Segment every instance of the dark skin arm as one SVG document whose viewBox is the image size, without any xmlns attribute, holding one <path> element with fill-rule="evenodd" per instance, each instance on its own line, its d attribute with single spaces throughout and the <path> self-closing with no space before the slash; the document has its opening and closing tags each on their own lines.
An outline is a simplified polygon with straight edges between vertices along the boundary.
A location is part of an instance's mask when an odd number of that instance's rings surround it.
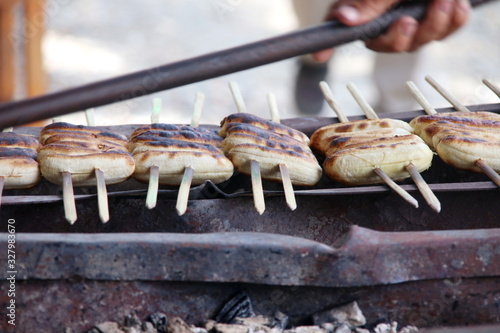
<svg viewBox="0 0 500 333">
<path fill-rule="evenodd" d="M 434 40 L 441 40 L 452 34 L 467 22 L 470 11 L 470 5 L 467 0 L 431 0 L 424 19 L 420 22 L 409 16 L 402 17 L 392 24 L 385 34 L 365 43 L 368 48 L 378 52 L 411 52 Z M 333 5 L 326 18 L 328 20 L 336 19 L 348 26 L 354 26 L 366 23 L 380 16 L 399 1 L 395 0 L 339 0 Z M 327 61 L 334 50 L 330 49 L 316 52 L 313 57 L 320 62 Z"/>
</svg>

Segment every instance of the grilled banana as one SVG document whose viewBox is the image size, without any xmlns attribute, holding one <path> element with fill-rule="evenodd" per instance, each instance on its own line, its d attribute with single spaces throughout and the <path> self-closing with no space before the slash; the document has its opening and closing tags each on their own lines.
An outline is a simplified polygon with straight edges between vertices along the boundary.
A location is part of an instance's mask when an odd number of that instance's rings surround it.
<svg viewBox="0 0 500 333">
<path fill-rule="evenodd" d="M 355 144 L 348 146 L 341 150 L 327 157 L 324 163 L 324 169 L 327 176 L 334 180 L 347 185 L 360 185 L 381 183 L 383 181 L 374 173 L 374 168 L 379 168 L 387 174 L 391 179 L 396 180 L 404 179 L 410 177 L 405 168 L 410 163 L 414 165 L 419 172 L 423 171 L 429 168 L 431 164 L 433 156 L 432 152 L 422 139 L 415 135 L 401 136 L 375 139 L 364 143 Z"/>
<path fill-rule="evenodd" d="M 171 185 L 180 185 L 186 167 L 190 167 L 194 169 L 192 180 L 192 184 L 198 185 L 210 180 L 215 183 L 220 183 L 232 177 L 234 166 L 223 154 L 189 151 L 147 151 L 134 154 L 136 168 L 133 177 L 142 182 L 149 182 L 150 169 L 153 165 L 159 167 L 160 174 L 159 179 L 160 184 Z"/>
</svg>

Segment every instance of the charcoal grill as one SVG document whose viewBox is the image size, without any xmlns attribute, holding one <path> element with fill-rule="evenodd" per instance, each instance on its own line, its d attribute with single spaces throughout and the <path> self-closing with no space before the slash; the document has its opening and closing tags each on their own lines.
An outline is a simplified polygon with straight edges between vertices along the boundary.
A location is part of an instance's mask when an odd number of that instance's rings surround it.
<svg viewBox="0 0 500 333">
<path fill-rule="evenodd" d="M 108 187 L 110 221 L 104 224 L 99 220 L 95 190 L 86 188 L 76 191 L 78 219 L 73 226 L 65 221 L 60 189 L 44 181 L 30 191 L 5 191 L 2 199 L 0 248 L 4 254 L 10 242 L 6 232 L 11 224 L 15 226 L 16 273 L 5 268 L 0 275 L 0 306 L 6 310 L 9 304 L 10 275 L 15 274 L 16 327 L 8 324 L 9 317 L 2 316 L 0 322 L 1 332 L 57 332 L 69 328 L 78 333 L 103 320 L 119 320 L 132 312 L 141 317 L 158 311 L 185 319 L 189 324 L 199 324 L 215 315 L 226 300 L 243 289 L 251 296 L 256 311 L 270 315 L 277 309 L 289 316 L 293 325 L 307 323 L 313 313 L 355 300 L 371 323 L 396 320 L 402 325 L 410 324 L 425 328 L 487 324 L 494 325 L 500 321 L 500 211 L 498 187 L 484 175 L 452 169 L 435 157 L 433 166 L 422 174 L 442 203 L 442 211 L 437 213 L 423 203 L 417 210 L 384 186 L 341 187 L 324 178 L 315 188 L 295 188 L 298 209 L 292 212 L 287 207 L 280 185 L 265 182 L 266 212 L 261 216 L 255 211 L 247 177 L 238 175 L 222 185 L 205 184 L 191 189 L 186 215 L 178 216 L 175 209 L 176 188 L 160 189 L 157 207 L 151 211 L 144 206 L 146 187 L 132 180 Z M 26 113 L 25 121 L 32 121 L 50 114 L 32 111 L 34 106 L 50 107 L 59 100 L 56 114 L 71 112 L 73 106 L 67 105 L 69 96 L 83 91 L 75 89 L 63 98 L 59 95 L 0 106 L 0 110 L 10 115 L 17 109 Z M 309 135 L 317 128 L 338 121 L 334 118 L 310 118 L 286 119 L 282 122 Z M 422 109 L 416 111 L 378 115 L 407 121 L 425 113 Z M 482 110 L 500 113 L 500 103 L 468 106 L 471 111 Z M 129 135 L 138 125 L 122 125 L 107 128 Z M 403 182 L 401 186 L 424 203 L 414 184 Z M 15 128 L 20 133 L 38 134 L 40 128 Z M 18 125 L 12 116 L 0 120 L 2 126 Z M 296 54 L 285 54 L 268 61 L 274 61 Z M 438 112 L 454 111 L 443 107 Z M 80 104 L 78 110 L 91 106 Z"/>
</svg>

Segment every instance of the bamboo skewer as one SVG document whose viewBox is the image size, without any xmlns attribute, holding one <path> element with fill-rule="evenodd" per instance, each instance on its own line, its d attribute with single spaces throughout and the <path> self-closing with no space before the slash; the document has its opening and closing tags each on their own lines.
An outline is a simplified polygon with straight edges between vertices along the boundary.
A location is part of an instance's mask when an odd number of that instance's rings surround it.
<svg viewBox="0 0 500 333">
<path fill-rule="evenodd" d="M 189 166 L 185 168 L 183 177 L 180 185 L 176 203 L 176 210 L 179 216 L 181 216 L 185 213 L 187 209 L 187 205 L 189 197 L 190 188 L 194 171 L 194 169 Z"/>
<path fill-rule="evenodd" d="M 368 119 L 377 119 L 378 117 L 374 110 L 373 109 L 369 104 L 364 97 L 359 91 L 355 85 L 355 84 L 351 82 L 347 84 L 347 88 L 363 111 Z"/>
<path fill-rule="evenodd" d="M 73 188 L 71 174 L 70 172 L 62 172 L 63 186 L 63 202 L 65 213 L 65 218 L 70 224 L 74 224 L 77 219 L 76 207 Z"/>
<path fill-rule="evenodd" d="M 153 124 L 161 122 L 160 121 L 160 115 L 162 103 L 162 99 L 160 98 L 153 98 L 152 103 L 151 123 Z"/>
<path fill-rule="evenodd" d="M 105 223 L 109 221 L 109 212 L 107 192 L 104 174 L 102 170 L 95 168 L 95 174 L 97 182 L 97 193 L 98 203 L 99 215 L 102 222 Z"/>
<path fill-rule="evenodd" d="M 258 213 L 261 215 L 265 212 L 265 203 L 263 191 L 262 181 L 259 163 L 254 160 L 250 160 L 251 172 L 251 179 L 254 202 L 255 207 Z"/>
<path fill-rule="evenodd" d="M 261 175 L 259 163 L 254 160 L 250 160 L 251 172 L 251 178 L 252 190 L 254 205 L 258 213 L 261 215 L 265 212 L 265 203 Z M 238 113 L 246 112 L 245 104 L 240 92 L 238 84 L 232 81 L 229 84 L 230 90 L 237 107 Z"/>
<path fill-rule="evenodd" d="M 439 213 L 441 210 L 441 204 L 439 200 L 435 195 L 423 178 L 414 165 L 410 163 L 406 167 L 406 169 L 409 173 L 413 181 L 424 198 L 429 206 L 435 211 Z"/>
<path fill-rule="evenodd" d="M 107 191 L 104 174 L 102 170 L 96 168 L 95 172 L 97 191 L 98 207 L 100 219 L 104 223 L 108 222 L 110 218 L 109 215 L 109 209 L 108 202 Z M 85 113 L 87 124 L 89 126 L 96 126 L 94 114 L 94 109 L 92 108 L 86 110 Z"/>
<path fill-rule="evenodd" d="M 229 87 L 231 91 L 232 95 L 238 111 L 238 113 L 245 113 L 246 111 L 246 107 L 240 91 L 239 87 L 237 83 L 233 81 L 229 82 Z"/>
<path fill-rule="evenodd" d="M 268 104 L 270 109 L 271 117 L 271 121 L 278 123 L 280 123 L 280 119 L 279 112 L 277 105 L 276 99 L 274 94 L 270 93 L 268 93 L 267 96 Z"/>
<path fill-rule="evenodd" d="M 159 187 L 159 167 L 155 165 L 152 165 L 149 170 L 150 176 L 149 176 L 147 193 L 146 198 L 146 202 L 145 204 L 148 209 L 152 209 L 156 207 Z M 152 110 L 150 118 L 151 120 L 151 124 L 159 123 L 160 119 L 160 113 L 162 101 L 160 98 L 153 98 L 152 103 Z"/>
<path fill-rule="evenodd" d="M 469 112 L 471 111 L 467 108 L 454 97 L 443 87 L 436 81 L 430 76 L 426 76 L 425 78 L 428 83 L 432 86 L 449 102 L 450 102 L 457 111 L 465 112 Z"/>
<path fill-rule="evenodd" d="M 325 99 L 329 105 L 336 114 L 338 118 L 339 122 L 347 122 L 349 121 L 345 114 L 338 103 L 335 99 L 331 90 L 329 86 L 325 81 L 321 81 L 319 85 Z"/>
<path fill-rule="evenodd" d="M 482 82 L 491 90 L 500 98 L 500 86 L 495 85 L 495 84 L 490 81 L 486 79 L 483 79 Z"/>
<path fill-rule="evenodd" d="M 183 177 L 179 189 L 176 205 L 176 210 L 179 216 L 182 216 L 186 211 L 189 198 L 189 194 L 193 176 L 195 170 L 191 167 L 187 166 L 184 171 Z M 195 128 L 199 126 L 202 110 L 205 95 L 201 93 L 197 93 L 195 97 L 194 107 L 193 114 L 191 122 L 191 126 Z"/>
<path fill-rule="evenodd" d="M 95 124 L 94 109 L 92 108 L 88 109 L 85 112 L 86 119 L 88 126 L 95 126 Z"/>
<path fill-rule="evenodd" d="M 146 199 L 146 206 L 148 209 L 152 209 L 156 207 L 158 191 L 159 187 L 159 167 L 155 165 L 154 165 L 150 167 L 150 174 L 149 178 L 147 194 Z"/>
<path fill-rule="evenodd" d="M 479 159 L 475 161 L 475 165 L 479 167 L 496 185 L 500 187 L 500 175 L 493 169 L 488 165 L 481 159 Z"/>
<path fill-rule="evenodd" d="M 407 80 L 406 85 L 412 95 L 416 100 L 422 107 L 426 113 L 430 115 L 435 114 L 437 114 L 437 112 L 427 100 L 417 87 L 412 81 L 408 81 Z"/>
<path fill-rule="evenodd" d="M 202 93 L 198 92 L 195 97 L 194 108 L 193 116 L 191 122 L 191 127 L 198 127 L 201 118 L 201 114 L 205 97 L 206 96 Z"/>
<path fill-rule="evenodd" d="M 405 168 L 408 172 L 422 195 L 426 201 L 432 209 L 439 213 L 441 209 L 441 204 L 440 202 L 420 174 L 413 164 L 409 163 Z M 390 186 L 394 189 L 409 202 L 412 203 L 418 207 L 418 202 L 412 197 L 408 193 L 398 186 L 398 188 L 394 187 L 394 182 Z M 366 107 L 367 103 L 360 103 L 361 108 L 365 113 L 368 119 L 379 119 L 378 115 L 375 113 L 371 107 L 367 109 Z M 354 97 L 356 101 L 363 96 L 358 92 Z M 376 171 L 379 176 L 382 171 L 381 169 Z M 351 89 L 355 88 L 352 84 Z M 386 183 L 388 182 L 384 180 Z"/>
<path fill-rule="evenodd" d="M 280 163 L 279 166 L 280 172 L 286 200 L 288 206 L 293 212 L 297 207 L 295 195 L 292 183 L 290 177 L 289 173 L 288 168 L 285 163 Z M 270 93 L 267 96 L 270 110 L 271 114 L 271 118 L 273 122 L 280 123 L 279 113 L 276 101 L 274 94 Z"/>
</svg>

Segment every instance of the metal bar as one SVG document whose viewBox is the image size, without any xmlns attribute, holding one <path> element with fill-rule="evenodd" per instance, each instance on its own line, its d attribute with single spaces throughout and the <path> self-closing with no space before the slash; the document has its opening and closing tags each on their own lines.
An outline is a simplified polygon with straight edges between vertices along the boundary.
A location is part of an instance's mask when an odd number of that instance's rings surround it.
<svg viewBox="0 0 500 333">
<path fill-rule="evenodd" d="M 360 26 L 348 27 L 334 20 L 321 25 L 261 41 L 141 71 L 34 98 L 0 105 L 0 128 L 20 125 L 69 113 L 139 97 L 160 91 L 232 73 L 313 52 L 359 40 L 371 39 L 379 35 L 394 21 L 405 14 L 419 19 L 425 14 L 426 2 L 418 1 L 405 2 L 384 14 L 377 19 Z M 493 0 L 472 0 L 470 4 L 474 6 Z"/>
<path fill-rule="evenodd" d="M 335 287 L 369 286 L 432 279 L 500 276 L 500 229 L 457 230 L 412 232 L 379 232 L 357 226 L 353 226 L 341 245 L 335 248 L 303 238 L 263 233 L 167 234 L 150 233 L 130 234 L 45 234 L 19 233 L 16 237 L 16 251 L 19 267 L 18 280 L 40 279 L 44 280 L 80 277 L 91 280 L 130 281 L 138 280 L 173 281 L 236 282 L 272 285 Z M 0 242 L 1 246 L 7 247 L 7 234 L 3 233 Z M 5 279 L 6 272 L 1 272 L 0 276 Z M 142 267 L 131 271 L 130 267 Z M 113 263 L 111 270 L 108 263 Z"/>
</svg>

